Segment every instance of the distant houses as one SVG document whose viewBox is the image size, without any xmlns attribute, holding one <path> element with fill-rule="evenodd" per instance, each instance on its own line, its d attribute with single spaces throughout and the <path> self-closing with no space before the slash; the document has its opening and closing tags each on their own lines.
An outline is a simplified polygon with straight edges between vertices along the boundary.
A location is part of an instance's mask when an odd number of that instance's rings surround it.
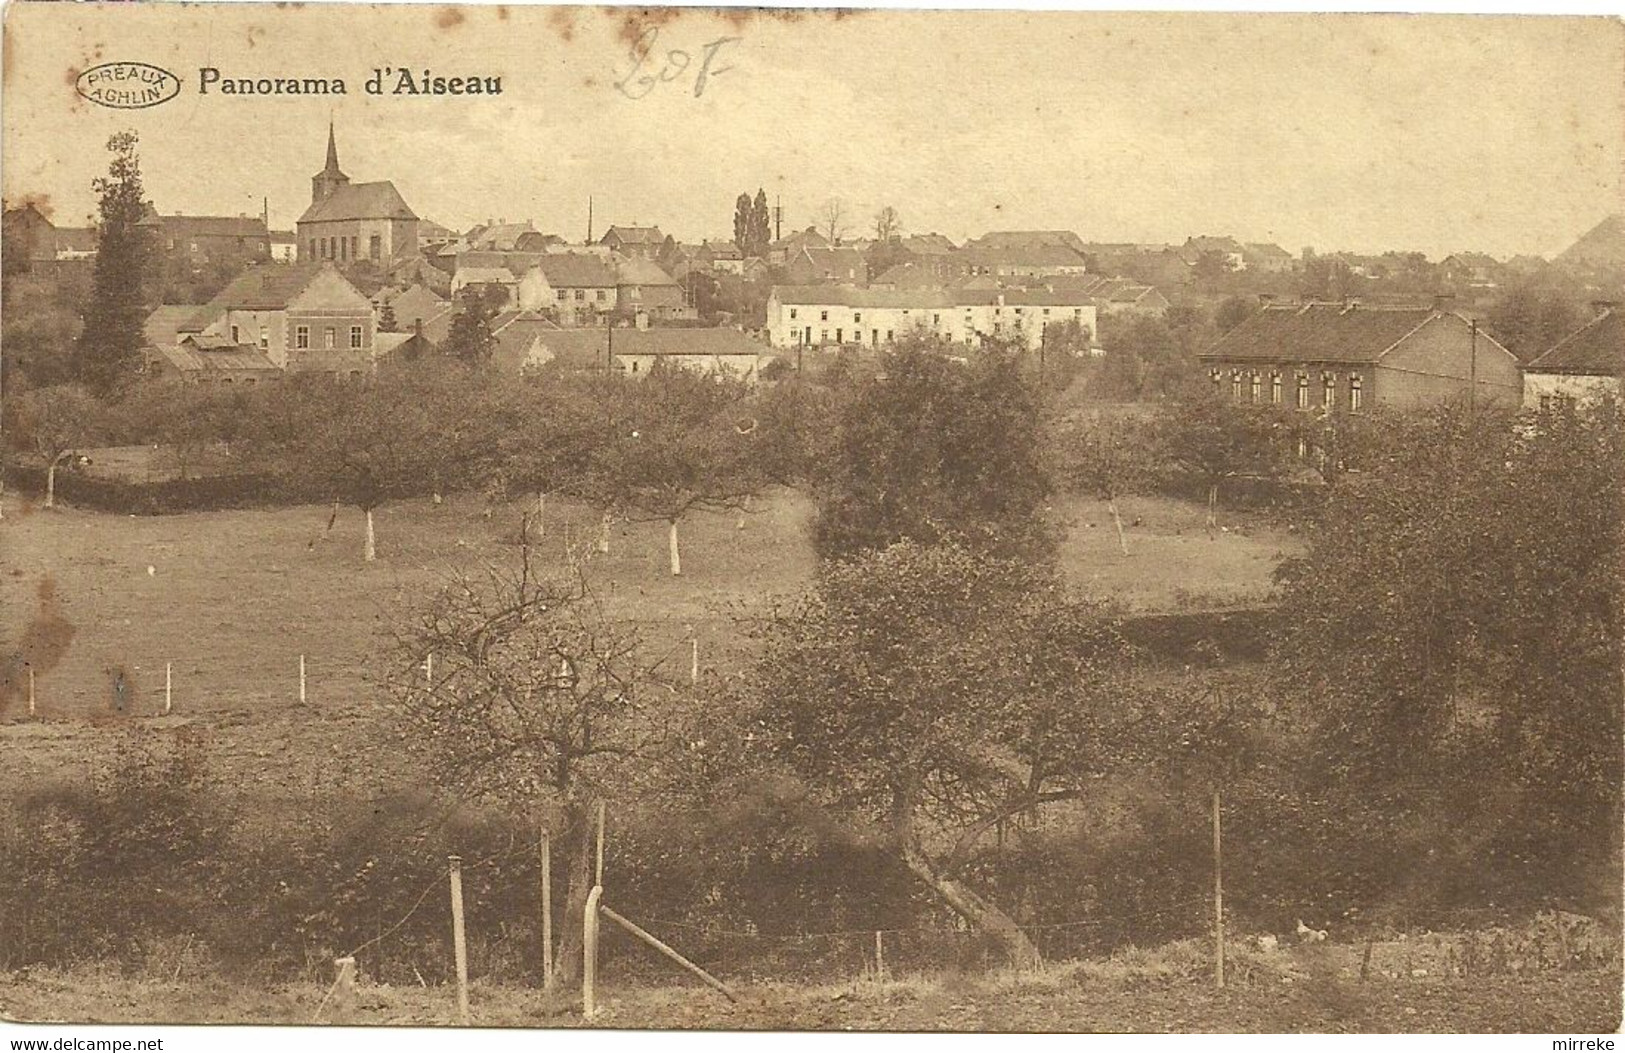
<svg viewBox="0 0 1625 1053">
<path fill-rule="evenodd" d="M 1097 331 L 1098 309 L 1091 296 L 1044 288 L 877 289 L 843 284 L 774 287 L 767 306 L 767 334 L 774 347 L 849 345 L 879 347 L 910 335 L 928 335 L 972 347 L 990 339 L 1012 339 L 1035 349 L 1042 344 L 1048 325 L 1074 322 L 1092 335 Z"/>
</svg>

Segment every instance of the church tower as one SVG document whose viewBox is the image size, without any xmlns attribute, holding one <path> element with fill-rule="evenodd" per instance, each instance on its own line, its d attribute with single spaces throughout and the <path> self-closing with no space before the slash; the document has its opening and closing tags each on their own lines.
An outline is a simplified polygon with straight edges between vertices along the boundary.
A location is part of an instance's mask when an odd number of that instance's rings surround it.
<svg viewBox="0 0 1625 1053">
<path fill-rule="evenodd" d="M 312 206 L 321 203 L 340 187 L 349 184 L 349 177 L 343 173 L 339 167 L 333 123 L 330 119 L 329 136 L 325 168 L 321 172 L 312 177 Z"/>
</svg>

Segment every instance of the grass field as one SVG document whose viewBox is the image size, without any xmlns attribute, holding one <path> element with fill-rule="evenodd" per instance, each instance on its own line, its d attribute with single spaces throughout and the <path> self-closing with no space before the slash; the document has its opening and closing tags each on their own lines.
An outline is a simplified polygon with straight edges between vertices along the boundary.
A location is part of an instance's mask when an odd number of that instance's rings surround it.
<svg viewBox="0 0 1625 1053">
<path fill-rule="evenodd" d="M 579 1015 L 579 1003 L 527 989 L 471 984 L 471 1018 L 479 1026 L 859 1031 L 1250 1033 L 1614 1033 L 1620 1025 L 1620 976 L 1617 971 L 1555 972 L 1526 977 L 1438 978 L 1362 982 L 1346 976 L 1322 976 L 1233 985 L 1221 991 L 1201 980 L 1157 978 L 1103 963 L 1069 963 L 1026 974 L 915 977 L 821 985 L 749 984 L 735 986 L 736 1004 L 700 986 L 619 985 L 612 979 L 602 983 L 599 1012 L 589 1023 Z M 253 986 L 42 972 L 26 978 L 0 978 L 0 1017 L 16 1021 L 216 1023 L 334 1023 L 447 1027 L 457 1022 L 453 987 L 360 987 L 349 1009 L 324 1002 L 326 988 L 312 984 Z"/>
</svg>

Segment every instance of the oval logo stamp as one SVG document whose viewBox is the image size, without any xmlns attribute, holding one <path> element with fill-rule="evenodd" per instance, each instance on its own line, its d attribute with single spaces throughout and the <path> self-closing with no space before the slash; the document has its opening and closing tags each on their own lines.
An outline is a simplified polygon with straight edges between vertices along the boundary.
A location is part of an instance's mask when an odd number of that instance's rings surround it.
<svg viewBox="0 0 1625 1053">
<path fill-rule="evenodd" d="M 180 93 L 180 80 L 176 75 L 160 67 L 140 62 L 109 62 L 84 70 L 77 78 L 76 89 L 79 95 L 92 102 L 112 108 L 133 109 L 155 106 L 174 98 Z"/>
</svg>

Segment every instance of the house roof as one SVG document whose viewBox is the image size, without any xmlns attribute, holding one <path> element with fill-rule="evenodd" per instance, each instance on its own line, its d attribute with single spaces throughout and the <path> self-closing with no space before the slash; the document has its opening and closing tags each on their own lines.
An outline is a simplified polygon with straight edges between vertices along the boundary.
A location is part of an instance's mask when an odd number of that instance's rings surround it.
<svg viewBox="0 0 1625 1053">
<path fill-rule="evenodd" d="M 180 344 L 158 346 L 153 349 L 175 368 L 184 372 L 191 372 L 251 370 L 279 374 L 280 370 L 265 354 L 254 347 L 246 345 L 236 345 L 229 342 L 201 341 L 197 337 L 189 336 Z"/>
<path fill-rule="evenodd" d="M 245 270 L 209 302 L 190 323 L 200 328 L 225 310 L 282 310 L 325 269 L 331 269 L 327 263 L 286 264 L 264 263 Z M 190 328 L 183 331 L 196 331 Z"/>
<path fill-rule="evenodd" d="M 498 269 L 506 269 L 514 279 L 520 277 L 543 260 L 544 254 L 536 252 L 499 251 L 493 250 L 467 250 L 456 254 L 455 273 L 460 276 L 469 271 L 488 271 Z"/>
<path fill-rule="evenodd" d="M 1244 246 L 1244 252 L 1249 255 L 1281 259 L 1292 259 L 1292 254 L 1277 244 L 1273 243 L 1249 243 Z"/>
<path fill-rule="evenodd" d="M 968 283 L 957 287 L 901 289 L 865 288 L 847 284 L 776 286 L 772 295 L 782 304 L 792 305 L 864 307 L 908 309 L 946 309 L 956 307 L 997 305 L 1002 297 L 1004 305 L 1081 307 L 1093 305 L 1093 299 L 1086 295 L 1039 286 L 1030 288 L 981 286 Z"/>
<path fill-rule="evenodd" d="M 1197 357 L 1207 359 L 1277 361 L 1295 359 L 1323 362 L 1369 363 L 1378 360 L 1384 353 L 1431 320 L 1456 316 L 1441 314 L 1428 307 L 1351 306 L 1339 303 L 1314 303 L 1303 305 L 1271 305 L 1258 310 L 1217 340 Z"/>
<path fill-rule="evenodd" d="M 143 332 L 148 345 L 155 348 L 171 347 L 178 343 L 182 328 L 198 311 L 197 305 L 162 305 L 151 312 L 143 324 Z"/>
<path fill-rule="evenodd" d="M 478 267 L 459 265 L 457 273 L 459 284 L 498 284 L 509 285 L 514 284 L 519 280 L 509 268 L 500 266 L 494 267 Z"/>
<path fill-rule="evenodd" d="M 396 323 L 400 329 L 410 330 L 418 320 L 428 321 L 452 309 L 452 304 L 421 285 L 414 285 L 406 290 L 394 294 L 388 301 L 395 315 Z"/>
<path fill-rule="evenodd" d="M 910 289 L 939 287 L 945 284 L 940 273 L 935 268 L 911 261 L 895 264 L 870 281 L 872 286 L 893 286 Z"/>
<path fill-rule="evenodd" d="M 516 249 L 518 240 L 527 233 L 535 233 L 533 225 L 528 221 L 521 223 L 497 223 L 478 228 L 470 232 L 466 239 L 471 248 L 487 250 L 506 251 Z"/>
<path fill-rule="evenodd" d="M 934 233 L 901 237 L 899 241 L 900 247 L 912 253 L 922 255 L 947 255 L 956 251 L 956 247 L 952 241 L 945 236 Z"/>
<path fill-rule="evenodd" d="M 299 219 L 300 223 L 373 219 L 414 220 L 418 218 L 406 203 L 391 181 L 381 181 L 366 183 L 353 183 L 340 186 L 324 199 L 311 205 Z"/>
<path fill-rule="evenodd" d="M 95 252 L 98 246 L 97 230 L 93 227 L 55 227 L 56 244 L 58 251 Z"/>
<path fill-rule="evenodd" d="M 988 232 L 968 243 L 966 247 L 991 248 L 1007 248 L 1042 245 L 1060 245 L 1081 253 L 1084 245 L 1080 237 L 1073 231 L 1061 230 L 1029 230 L 1025 231 L 996 231 Z"/>
<path fill-rule="evenodd" d="M 660 244 L 665 238 L 657 226 L 628 226 L 612 225 L 600 240 L 605 243 L 613 236 L 623 243 L 634 244 Z"/>
<path fill-rule="evenodd" d="M 1621 377 L 1625 364 L 1625 315 L 1616 309 L 1609 309 L 1600 314 L 1578 330 L 1565 337 L 1551 348 L 1523 367 L 1526 371 L 1535 372 L 1609 376 Z"/>
<path fill-rule="evenodd" d="M 269 234 L 263 218 L 242 216 L 237 217 L 213 216 L 162 215 L 152 212 L 145 216 L 139 223 L 144 226 L 156 226 L 162 229 L 166 236 L 187 237 L 196 236 L 262 238 Z"/>
<path fill-rule="evenodd" d="M 984 245 L 969 247 L 965 250 L 966 258 L 977 265 L 1000 266 L 1084 267 L 1087 263 L 1079 251 L 1063 244 L 1031 243 L 1032 244 Z"/>
<path fill-rule="evenodd" d="M 678 284 L 664 269 L 652 261 L 637 256 L 621 261 L 616 268 L 618 284 L 625 285 L 652 286 L 677 286 Z"/>
<path fill-rule="evenodd" d="M 535 265 L 539 266 L 549 285 L 555 288 L 602 288 L 614 287 L 617 283 L 616 273 L 603 256 L 584 253 L 560 253 L 539 256 Z"/>
</svg>

